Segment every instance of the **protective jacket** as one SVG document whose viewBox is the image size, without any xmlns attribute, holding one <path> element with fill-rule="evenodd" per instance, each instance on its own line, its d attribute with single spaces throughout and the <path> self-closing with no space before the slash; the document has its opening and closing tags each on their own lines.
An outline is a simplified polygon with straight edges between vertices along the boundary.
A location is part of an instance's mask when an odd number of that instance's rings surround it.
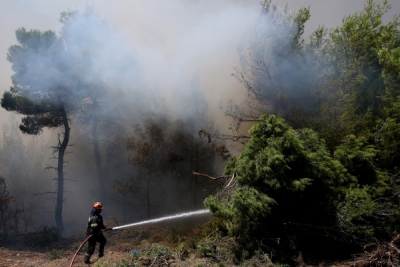
<svg viewBox="0 0 400 267">
<path fill-rule="evenodd" d="M 95 209 L 92 209 L 90 216 L 89 215 L 87 230 L 86 235 L 88 236 L 92 234 L 95 236 L 102 234 L 102 230 L 106 228 L 103 223 L 103 218 L 101 214 Z"/>
</svg>

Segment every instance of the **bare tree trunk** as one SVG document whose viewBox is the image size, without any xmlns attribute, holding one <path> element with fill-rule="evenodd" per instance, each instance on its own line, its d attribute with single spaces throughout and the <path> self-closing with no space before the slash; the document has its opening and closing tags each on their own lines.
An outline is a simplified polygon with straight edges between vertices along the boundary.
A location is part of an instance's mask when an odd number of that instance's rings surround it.
<svg viewBox="0 0 400 267">
<path fill-rule="evenodd" d="M 64 173 L 63 169 L 64 165 L 64 157 L 69 140 L 70 134 L 70 129 L 68 120 L 67 115 L 64 108 L 62 109 L 62 113 L 64 125 L 64 136 L 63 140 L 59 146 L 58 155 L 58 165 L 57 169 L 58 173 L 57 186 L 57 197 L 55 214 L 55 218 L 58 231 L 62 234 L 64 233 L 64 226 L 62 216 L 63 204 L 64 196 L 63 198 L 64 188 Z"/>
<path fill-rule="evenodd" d="M 21 211 L 20 209 L 19 211 L 18 205 L 18 201 L 15 202 L 15 207 L 13 216 L 14 222 L 14 229 L 15 233 L 19 233 L 19 214 Z"/>
<path fill-rule="evenodd" d="M 193 196 L 193 200 L 194 208 L 197 208 L 197 200 L 198 196 L 197 193 L 197 189 L 198 177 L 196 176 L 194 176 L 194 178 L 192 181 L 192 187 L 193 193 L 192 191 Z M 198 145 L 196 142 L 195 147 L 195 158 L 194 156 L 195 164 L 195 172 L 198 172 L 199 154 L 198 149 L 199 151 Z"/>
<path fill-rule="evenodd" d="M 197 208 L 197 189 L 198 191 L 197 184 L 197 176 L 195 176 L 194 179 L 194 186 L 193 190 L 194 200 L 194 207 Z M 200 171 L 199 170 L 199 144 L 196 143 L 196 172 Z"/>
<path fill-rule="evenodd" d="M 98 119 L 97 117 L 94 117 L 92 123 L 92 131 L 93 145 L 96 168 L 99 187 L 99 199 L 103 199 L 101 200 L 104 201 L 105 193 L 105 183 L 102 171 L 101 160 L 97 131 Z"/>
<path fill-rule="evenodd" d="M 149 177 L 147 179 L 146 197 L 147 203 L 147 217 L 149 220 L 151 215 L 151 211 L 150 194 L 150 181 L 151 179 L 149 174 Z"/>
<path fill-rule="evenodd" d="M 7 236 L 6 226 L 4 212 L 1 208 L 0 213 L 0 225 L 2 229 L 3 234 L 6 236 Z"/>
</svg>

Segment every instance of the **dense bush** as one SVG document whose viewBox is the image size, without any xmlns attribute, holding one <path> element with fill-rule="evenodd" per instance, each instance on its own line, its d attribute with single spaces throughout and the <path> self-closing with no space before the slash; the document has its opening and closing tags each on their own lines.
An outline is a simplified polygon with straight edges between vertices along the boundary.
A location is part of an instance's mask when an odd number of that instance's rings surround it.
<svg viewBox="0 0 400 267">
<path fill-rule="evenodd" d="M 374 168 L 373 161 L 375 150 L 362 139 L 351 135 L 347 137 L 337 149 L 331 154 L 324 143 L 313 130 L 307 129 L 294 130 L 281 119 L 273 115 L 268 116 L 264 115 L 259 123 L 250 129 L 251 138 L 240 155 L 230 161 L 226 168 L 226 174 L 235 174 L 237 181 L 237 187 L 229 197 L 211 196 L 204 202 L 217 217 L 226 222 L 226 228 L 240 245 L 241 256 L 250 257 L 258 250 L 269 250 L 284 251 L 291 258 L 301 254 L 304 258 L 310 255 L 318 255 L 322 258 L 337 257 L 343 253 L 354 252 L 358 245 L 378 237 L 389 237 L 392 233 L 390 228 L 377 228 L 382 206 L 389 192 L 388 179 Z M 386 217 L 395 219 L 397 213 L 393 206 L 386 205 Z"/>
</svg>

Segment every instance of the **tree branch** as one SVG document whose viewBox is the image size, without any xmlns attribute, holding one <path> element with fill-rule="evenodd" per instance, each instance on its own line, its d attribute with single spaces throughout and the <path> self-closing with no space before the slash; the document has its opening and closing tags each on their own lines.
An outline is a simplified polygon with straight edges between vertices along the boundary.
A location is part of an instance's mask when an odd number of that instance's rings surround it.
<svg viewBox="0 0 400 267">
<path fill-rule="evenodd" d="M 57 194 L 57 192 L 43 192 L 41 193 L 34 193 L 33 195 L 35 196 L 47 194 Z"/>
<path fill-rule="evenodd" d="M 7 203 L 14 201 L 15 201 L 15 197 L 13 196 L 9 197 L 8 197 L 0 199 L 0 204 Z"/>
<path fill-rule="evenodd" d="M 230 177 L 230 175 L 225 175 L 216 177 L 210 176 L 206 174 L 195 172 L 193 171 L 192 173 L 193 175 L 206 177 L 213 180 L 226 179 Z"/>
</svg>

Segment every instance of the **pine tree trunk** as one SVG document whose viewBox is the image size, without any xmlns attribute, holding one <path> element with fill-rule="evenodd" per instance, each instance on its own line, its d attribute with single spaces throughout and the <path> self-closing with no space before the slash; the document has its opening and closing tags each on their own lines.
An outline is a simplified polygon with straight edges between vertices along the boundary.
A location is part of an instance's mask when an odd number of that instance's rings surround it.
<svg viewBox="0 0 400 267">
<path fill-rule="evenodd" d="M 64 226 L 62 216 L 63 205 L 64 181 L 64 173 L 63 169 L 64 165 L 64 157 L 66 149 L 68 145 L 70 134 L 70 129 L 68 120 L 67 115 L 63 108 L 62 113 L 64 125 L 64 138 L 59 146 L 58 157 L 58 165 L 57 169 L 58 173 L 57 186 L 57 199 L 56 204 L 55 217 L 57 228 L 60 234 L 64 234 Z"/>
<path fill-rule="evenodd" d="M 97 117 L 93 118 L 92 125 L 92 131 L 93 145 L 94 153 L 96 168 L 97 175 L 99 186 L 99 199 L 104 202 L 105 192 L 105 183 L 104 178 L 102 173 L 101 160 L 97 130 L 98 121 Z"/>
<path fill-rule="evenodd" d="M 149 177 L 147 179 L 146 197 L 147 205 L 147 219 L 150 219 L 151 217 L 151 209 L 150 192 L 151 192 L 150 189 L 150 174 Z"/>
</svg>

